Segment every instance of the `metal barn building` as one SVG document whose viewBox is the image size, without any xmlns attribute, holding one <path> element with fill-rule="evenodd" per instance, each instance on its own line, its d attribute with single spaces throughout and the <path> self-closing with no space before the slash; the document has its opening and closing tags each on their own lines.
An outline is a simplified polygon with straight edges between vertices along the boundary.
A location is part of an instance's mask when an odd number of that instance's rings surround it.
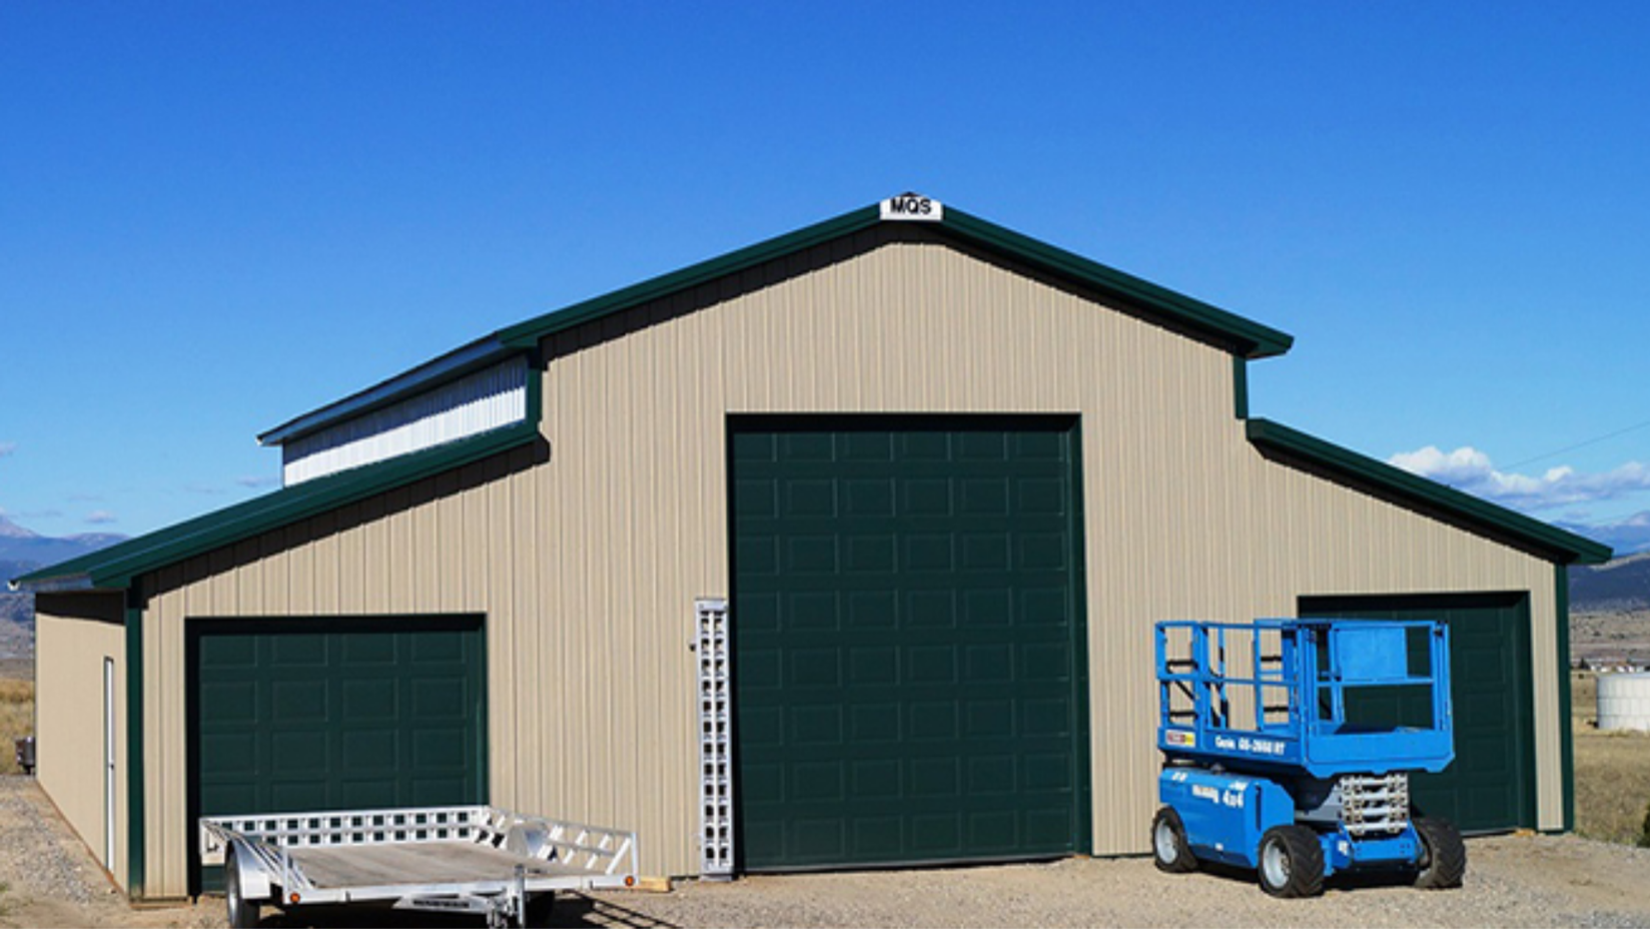
<svg viewBox="0 0 1650 931">
<path fill-rule="evenodd" d="M 1416 788 L 1417 803 L 1476 831 L 1568 829 L 1573 799 L 1566 669 L 1566 564 L 1606 560 L 1607 548 L 1249 414 L 1247 364 L 1288 351 L 1290 336 L 930 200 L 905 195 L 505 329 L 262 435 L 285 456 L 282 490 L 17 580 L 38 593 L 39 779 L 71 824 L 133 898 L 162 900 L 201 889 L 193 823 L 200 815 L 476 802 L 638 829 L 644 873 L 690 876 L 731 865 L 737 872 L 1144 852 L 1155 801 L 1153 621 L 1331 614 L 1446 618 L 1456 645 L 1457 764 Z M 722 748 L 705 704 L 717 657 L 693 649 L 702 598 L 727 599 L 734 729 Z M 706 817 L 730 816 L 732 849 L 701 845 Z"/>
</svg>

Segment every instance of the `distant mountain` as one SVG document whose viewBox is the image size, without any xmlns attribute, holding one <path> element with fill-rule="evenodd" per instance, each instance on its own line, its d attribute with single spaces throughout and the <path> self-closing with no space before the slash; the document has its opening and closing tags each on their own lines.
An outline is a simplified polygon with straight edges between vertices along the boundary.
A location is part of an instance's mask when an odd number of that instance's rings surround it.
<svg viewBox="0 0 1650 931">
<path fill-rule="evenodd" d="M 1560 528 L 1612 547 L 1618 556 L 1628 556 L 1650 550 L 1650 511 L 1636 514 L 1611 524 L 1589 525 L 1561 522 L 1554 524 Z"/>
<path fill-rule="evenodd" d="M 1650 607 L 1650 553 L 1637 553 L 1597 566 L 1572 566 L 1569 571 L 1571 609 L 1576 611 L 1626 610 Z"/>
<path fill-rule="evenodd" d="M 58 538 L 43 536 L 0 516 L 0 581 L 6 581 L 39 568 L 72 559 L 126 539 L 122 534 L 90 533 Z"/>
<path fill-rule="evenodd" d="M 0 658 L 10 654 L 32 655 L 34 620 L 33 594 L 9 592 L 4 583 L 38 569 L 74 558 L 125 540 L 125 536 L 117 534 L 91 533 L 59 538 L 43 536 L 0 516 Z"/>
</svg>

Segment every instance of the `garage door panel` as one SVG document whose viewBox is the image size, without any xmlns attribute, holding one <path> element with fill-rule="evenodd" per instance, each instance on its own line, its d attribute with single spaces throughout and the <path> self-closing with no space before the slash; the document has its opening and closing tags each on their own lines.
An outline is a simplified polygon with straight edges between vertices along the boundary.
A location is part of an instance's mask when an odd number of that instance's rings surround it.
<svg viewBox="0 0 1650 931">
<path fill-rule="evenodd" d="M 1528 597 L 1525 593 L 1486 593 L 1482 594 L 1301 598 L 1300 611 L 1303 616 L 1339 616 L 1391 620 L 1410 619 L 1441 620 L 1449 627 L 1456 758 L 1441 774 L 1415 774 L 1412 778 L 1412 803 L 1418 813 L 1451 818 L 1466 832 L 1483 832 L 1535 826 L 1535 794 L 1533 700 L 1529 692 L 1530 639 Z M 1361 695 L 1348 710 L 1380 723 L 1423 724 L 1430 720 L 1430 699 L 1424 689 L 1387 689 L 1391 694 L 1373 699 Z"/>
<path fill-rule="evenodd" d="M 480 803 L 486 801 L 485 672 L 480 619 L 470 618 L 382 618 L 193 620 L 189 621 L 190 816 Z M 201 889 L 218 886 L 217 870 L 201 871 Z"/>
<path fill-rule="evenodd" d="M 1069 423 L 997 420 L 987 428 L 882 430 L 857 422 L 818 431 L 784 428 L 754 438 L 736 423 L 730 447 L 735 510 L 733 612 L 740 816 L 746 869 L 1045 855 L 1074 850 L 1084 825 L 1075 800 L 1083 741 L 1078 734 L 1076 648 L 1080 639 L 1071 484 L 1077 467 Z M 1038 775 L 1043 787 L 1031 793 L 1021 754 L 1036 754 L 1040 771 L 1059 758 L 1058 776 Z M 1058 831 L 1028 821 L 1063 817 Z"/>
</svg>

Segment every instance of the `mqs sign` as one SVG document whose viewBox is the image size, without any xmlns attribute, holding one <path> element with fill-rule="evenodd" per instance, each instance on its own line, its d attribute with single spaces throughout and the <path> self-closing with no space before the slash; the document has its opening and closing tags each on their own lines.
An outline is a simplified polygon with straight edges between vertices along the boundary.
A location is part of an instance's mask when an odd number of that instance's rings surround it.
<svg viewBox="0 0 1650 931">
<path fill-rule="evenodd" d="M 914 193 L 906 193 L 882 201 L 880 214 L 882 220 L 933 221 L 943 220 L 943 206 L 939 201 Z"/>
</svg>

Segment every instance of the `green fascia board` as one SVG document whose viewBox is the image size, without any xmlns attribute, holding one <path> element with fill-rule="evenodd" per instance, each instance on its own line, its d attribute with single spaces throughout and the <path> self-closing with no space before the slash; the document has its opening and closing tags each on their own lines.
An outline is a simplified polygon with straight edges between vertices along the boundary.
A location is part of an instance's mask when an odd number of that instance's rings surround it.
<svg viewBox="0 0 1650 931">
<path fill-rule="evenodd" d="M 1247 438 L 1255 445 L 1287 455 L 1374 486 L 1398 497 L 1435 509 L 1467 523 L 1495 531 L 1556 557 L 1560 563 L 1602 564 L 1612 558 L 1611 548 L 1554 526 L 1274 422 L 1258 418 L 1246 421 Z"/>
<path fill-rule="evenodd" d="M 941 226 L 948 232 L 993 251 L 1134 304 L 1220 338 L 1233 341 L 1241 347 L 1246 358 L 1260 358 L 1281 355 L 1292 346 L 1293 336 L 1230 312 L 947 206 Z"/>
<path fill-rule="evenodd" d="M 520 350 L 500 345 L 493 336 L 488 336 L 452 351 L 350 396 L 294 418 L 257 436 L 257 443 L 265 446 L 282 444 L 316 432 L 341 421 L 362 416 L 423 392 L 434 386 L 448 382 L 520 354 Z"/>
<path fill-rule="evenodd" d="M 32 572 L 12 581 L 13 586 L 42 590 L 62 588 L 124 589 L 136 576 L 393 489 L 536 441 L 539 435 L 535 419 L 443 445 L 312 480 L 142 536 L 72 560 Z"/>
<path fill-rule="evenodd" d="M 1246 359 L 1280 355 L 1291 347 L 1294 337 L 1279 331 L 947 206 L 938 222 L 900 221 L 935 229 L 948 236 L 1139 307 L 1236 345 Z M 656 278 L 534 318 L 494 334 L 500 343 L 520 348 L 534 347 L 544 337 L 639 305 L 883 223 L 878 205 L 872 205 Z"/>
<path fill-rule="evenodd" d="M 880 219 L 879 208 L 874 204 L 775 238 L 551 312 L 498 331 L 494 335 L 501 343 L 521 349 L 533 348 L 544 337 L 756 266 L 874 226 Z"/>
</svg>

